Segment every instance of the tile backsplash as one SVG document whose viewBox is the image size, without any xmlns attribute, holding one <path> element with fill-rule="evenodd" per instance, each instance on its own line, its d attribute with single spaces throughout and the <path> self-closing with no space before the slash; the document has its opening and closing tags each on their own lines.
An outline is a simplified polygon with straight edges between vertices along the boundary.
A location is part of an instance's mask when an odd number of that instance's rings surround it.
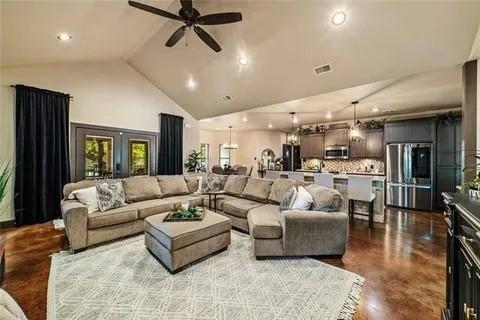
<svg viewBox="0 0 480 320">
<path fill-rule="evenodd" d="M 356 160 L 352 159 L 353 160 L 323 160 L 324 167 L 323 170 L 326 171 L 351 172 L 368 172 L 384 174 L 384 162 L 380 160 L 374 159 L 360 159 Z M 305 159 L 302 164 L 302 169 L 315 169 L 319 167 L 322 160 L 318 159 Z M 373 169 L 370 168 L 373 166 Z"/>
</svg>

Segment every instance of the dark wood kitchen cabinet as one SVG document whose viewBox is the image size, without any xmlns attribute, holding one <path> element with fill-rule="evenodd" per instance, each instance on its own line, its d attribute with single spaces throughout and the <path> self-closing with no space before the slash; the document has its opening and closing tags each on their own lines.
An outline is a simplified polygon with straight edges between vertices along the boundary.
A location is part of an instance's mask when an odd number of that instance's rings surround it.
<svg viewBox="0 0 480 320">
<path fill-rule="evenodd" d="M 324 142 L 325 136 L 322 134 L 316 134 L 314 135 L 309 135 L 301 136 L 300 141 L 300 158 L 311 158 L 324 159 Z"/>
<path fill-rule="evenodd" d="M 340 128 L 336 129 L 329 129 L 325 130 L 325 146 L 345 146 L 349 145 L 349 129 L 347 128 Z"/>
<path fill-rule="evenodd" d="M 421 119 L 405 120 L 385 123 L 384 133 L 385 135 L 385 142 L 388 143 L 401 142 L 399 143 L 418 142 L 429 142 L 434 141 L 435 133 L 435 118 L 427 118 Z"/>
<path fill-rule="evenodd" d="M 350 141 L 350 158 L 356 159 L 361 158 L 383 158 L 384 152 L 383 133 L 383 129 L 366 129 L 361 131 L 361 139 L 358 141 Z"/>
</svg>

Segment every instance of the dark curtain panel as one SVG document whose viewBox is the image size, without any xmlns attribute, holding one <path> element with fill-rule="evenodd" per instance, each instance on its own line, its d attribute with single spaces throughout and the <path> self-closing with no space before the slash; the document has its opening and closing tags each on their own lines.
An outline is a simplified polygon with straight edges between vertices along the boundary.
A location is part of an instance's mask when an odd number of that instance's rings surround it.
<svg viewBox="0 0 480 320">
<path fill-rule="evenodd" d="M 70 181 L 68 124 L 69 126 L 69 109 L 70 95 L 21 85 L 16 85 L 16 146 L 15 196 L 16 226 L 45 222 L 60 216 L 60 201 L 62 197 L 62 189 L 64 184 Z"/>
<path fill-rule="evenodd" d="M 183 118 L 178 116 L 162 113 L 160 116 L 160 136 L 159 161 L 158 173 L 161 175 L 166 175 L 183 174 Z"/>
</svg>

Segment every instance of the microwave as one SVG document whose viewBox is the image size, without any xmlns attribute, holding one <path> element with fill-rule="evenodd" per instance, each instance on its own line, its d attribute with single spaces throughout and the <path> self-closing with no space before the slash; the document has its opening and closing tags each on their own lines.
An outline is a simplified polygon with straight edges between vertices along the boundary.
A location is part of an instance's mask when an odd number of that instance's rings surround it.
<svg viewBox="0 0 480 320">
<path fill-rule="evenodd" d="M 349 150 L 348 146 L 326 146 L 325 149 L 325 159 L 348 159 L 349 157 Z"/>
</svg>

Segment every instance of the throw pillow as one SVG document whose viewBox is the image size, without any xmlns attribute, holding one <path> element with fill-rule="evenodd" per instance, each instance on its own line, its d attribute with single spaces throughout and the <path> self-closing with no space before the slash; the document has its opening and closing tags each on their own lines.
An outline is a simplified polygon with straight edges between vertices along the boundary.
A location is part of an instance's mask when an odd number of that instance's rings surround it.
<svg viewBox="0 0 480 320">
<path fill-rule="evenodd" d="M 312 210 L 317 211 L 332 212 L 339 211 L 342 203 L 342 197 L 339 191 L 335 189 L 331 189 L 327 187 L 313 184 L 305 187 L 307 191 L 311 194 L 313 199 L 313 203 Z"/>
<path fill-rule="evenodd" d="M 280 211 L 289 210 L 291 209 L 293 204 L 295 200 L 297 195 L 297 191 L 295 187 L 296 186 L 291 186 L 284 194 L 279 205 Z"/>
<path fill-rule="evenodd" d="M 99 210 L 102 212 L 116 208 L 118 208 L 126 205 L 125 200 L 125 196 L 123 188 L 122 182 L 119 182 L 110 184 L 104 183 L 96 185 L 97 193 L 97 197 Z"/>
<path fill-rule="evenodd" d="M 90 188 L 85 188 L 76 190 L 70 193 L 67 199 L 71 200 L 75 199 L 87 207 L 89 213 L 95 212 L 99 210 L 97 198 L 97 191 L 96 187 L 88 187 Z"/>
<path fill-rule="evenodd" d="M 219 175 L 215 174 L 209 174 L 206 178 L 202 178 L 201 187 L 201 192 L 204 193 L 214 191 L 218 191 L 223 190 L 226 180 L 228 176 Z"/>
<path fill-rule="evenodd" d="M 291 208 L 291 210 L 309 210 L 311 207 L 313 202 L 313 198 L 309 192 L 302 186 L 301 185 L 298 189 L 297 195 L 293 204 Z"/>
</svg>

